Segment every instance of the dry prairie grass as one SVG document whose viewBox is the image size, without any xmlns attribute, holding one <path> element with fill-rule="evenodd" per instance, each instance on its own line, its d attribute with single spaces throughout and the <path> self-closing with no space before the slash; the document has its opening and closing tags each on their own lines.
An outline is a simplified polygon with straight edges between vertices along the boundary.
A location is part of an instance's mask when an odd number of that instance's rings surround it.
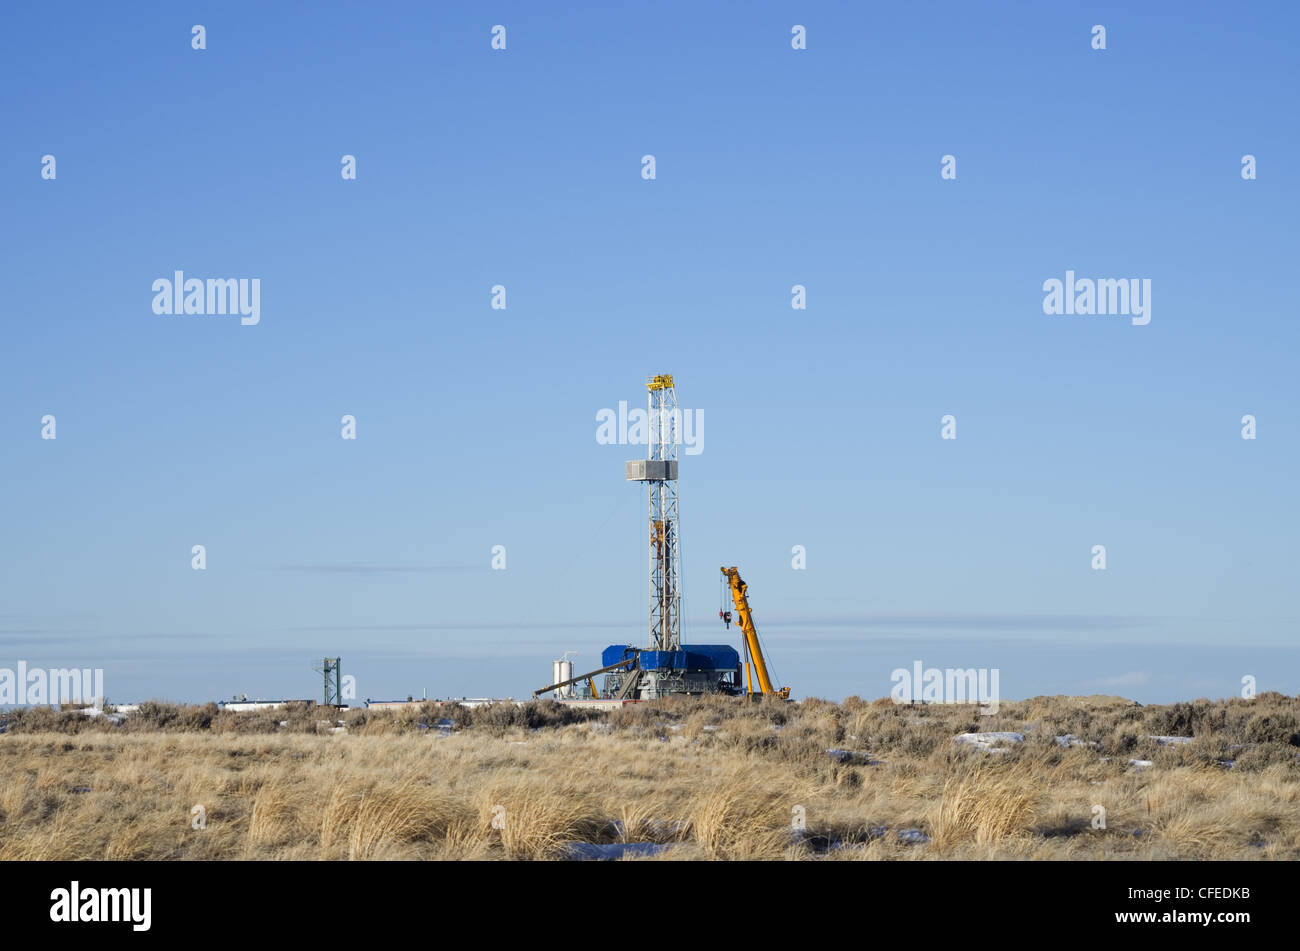
<svg viewBox="0 0 1300 951">
<path fill-rule="evenodd" d="M 1144 707 L 1115 698 L 1040 698 L 1002 705 L 998 715 L 981 718 L 973 707 L 906 706 L 864 701 L 749 704 L 724 698 L 650 703 L 602 715 L 546 704 L 470 710 L 430 706 L 393 713 L 352 712 L 341 735 L 311 707 L 238 722 L 236 715 L 159 703 L 118 727 L 74 713 L 38 710 L 4 715 L 0 740 L 0 859 L 471 859 L 551 860 L 565 857 L 571 843 L 655 843 L 668 847 L 656 859 L 1300 859 L 1300 703 L 1277 693 L 1252 699 Z M 1019 731 L 1026 739 L 1000 753 L 982 753 L 952 742 L 956 733 L 972 731 Z M 1191 743 L 1159 745 L 1152 736 L 1190 736 Z M 1069 733 L 1086 745 L 1061 747 L 1054 737 Z M 457 729 L 444 737 L 435 726 L 446 717 Z M 195 804 L 205 811 L 201 829 L 190 822 Z M 1100 806 L 1106 826 L 1094 828 Z"/>
<path fill-rule="evenodd" d="M 1018 763 L 1009 768 L 993 763 L 984 762 L 962 776 L 952 776 L 945 784 L 933 818 L 930 823 L 932 840 L 936 851 L 944 852 L 970 839 L 980 846 L 990 846 L 1010 837 L 1028 833 L 1042 792 L 1035 782 L 1034 769 Z"/>
</svg>

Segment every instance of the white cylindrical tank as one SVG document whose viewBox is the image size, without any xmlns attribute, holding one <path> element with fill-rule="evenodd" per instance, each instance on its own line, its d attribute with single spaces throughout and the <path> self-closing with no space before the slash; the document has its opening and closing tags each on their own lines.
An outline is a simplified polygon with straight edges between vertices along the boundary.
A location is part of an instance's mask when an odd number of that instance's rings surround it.
<svg viewBox="0 0 1300 951">
<path fill-rule="evenodd" d="M 565 660 L 555 662 L 556 676 L 555 682 L 557 683 L 571 679 L 573 666 L 571 661 Z M 574 696 L 574 689 L 572 684 L 559 688 L 557 694 L 562 697 L 568 698 Z"/>
</svg>

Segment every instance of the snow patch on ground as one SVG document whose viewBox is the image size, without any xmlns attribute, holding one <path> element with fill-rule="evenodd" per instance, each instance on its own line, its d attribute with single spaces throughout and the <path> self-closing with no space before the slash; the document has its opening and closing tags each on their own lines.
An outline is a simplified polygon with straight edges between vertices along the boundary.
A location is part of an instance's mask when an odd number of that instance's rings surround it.
<svg viewBox="0 0 1300 951">
<path fill-rule="evenodd" d="M 969 745 L 981 751 L 1003 753 L 1008 751 L 1009 745 L 1024 743 L 1024 735 L 1017 732 L 987 732 L 985 733 L 974 733 L 960 734 L 954 737 L 954 743 Z"/>
</svg>

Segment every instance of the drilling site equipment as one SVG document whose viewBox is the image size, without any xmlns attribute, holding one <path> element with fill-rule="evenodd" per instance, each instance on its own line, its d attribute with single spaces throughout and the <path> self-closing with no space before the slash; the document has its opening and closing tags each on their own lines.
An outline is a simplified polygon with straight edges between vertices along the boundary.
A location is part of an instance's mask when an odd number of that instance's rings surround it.
<svg viewBox="0 0 1300 951">
<path fill-rule="evenodd" d="M 681 424 L 673 376 L 664 373 L 647 378 L 649 457 L 625 463 L 625 481 L 646 483 L 648 496 L 649 598 L 647 647 L 641 648 L 626 644 L 609 645 L 602 653 L 602 667 L 587 673 L 561 678 L 557 669 L 552 676 L 556 682 L 534 691 L 533 697 L 553 691 L 566 700 L 564 690 L 587 680 L 599 701 L 649 700 L 670 695 L 743 694 L 740 654 L 731 645 L 690 645 L 681 643 L 681 547 L 678 522 L 678 447 Z M 596 693 L 594 677 L 603 673 L 603 686 Z M 765 663 L 760 683 L 768 683 Z M 788 698 L 788 688 L 784 692 L 764 690 Z"/>
</svg>

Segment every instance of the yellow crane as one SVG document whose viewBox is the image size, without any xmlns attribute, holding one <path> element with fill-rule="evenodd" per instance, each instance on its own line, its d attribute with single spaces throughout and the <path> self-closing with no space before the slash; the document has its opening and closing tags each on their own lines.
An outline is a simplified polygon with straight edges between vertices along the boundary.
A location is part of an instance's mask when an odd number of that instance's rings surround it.
<svg viewBox="0 0 1300 951">
<path fill-rule="evenodd" d="M 745 638 L 748 658 L 752 658 L 753 668 L 759 684 L 759 693 L 785 700 L 789 699 L 790 687 L 776 688 L 771 680 L 747 599 L 747 585 L 741 578 L 737 567 L 721 568 L 725 584 L 729 589 L 735 608 L 737 622 Z M 725 610 L 725 603 L 719 614 L 729 628 L 731 621 L 731 612 Z M 747 693 L 754 693 L 750 679 L 750 661 L 746 660 Z"/>
</svg>

